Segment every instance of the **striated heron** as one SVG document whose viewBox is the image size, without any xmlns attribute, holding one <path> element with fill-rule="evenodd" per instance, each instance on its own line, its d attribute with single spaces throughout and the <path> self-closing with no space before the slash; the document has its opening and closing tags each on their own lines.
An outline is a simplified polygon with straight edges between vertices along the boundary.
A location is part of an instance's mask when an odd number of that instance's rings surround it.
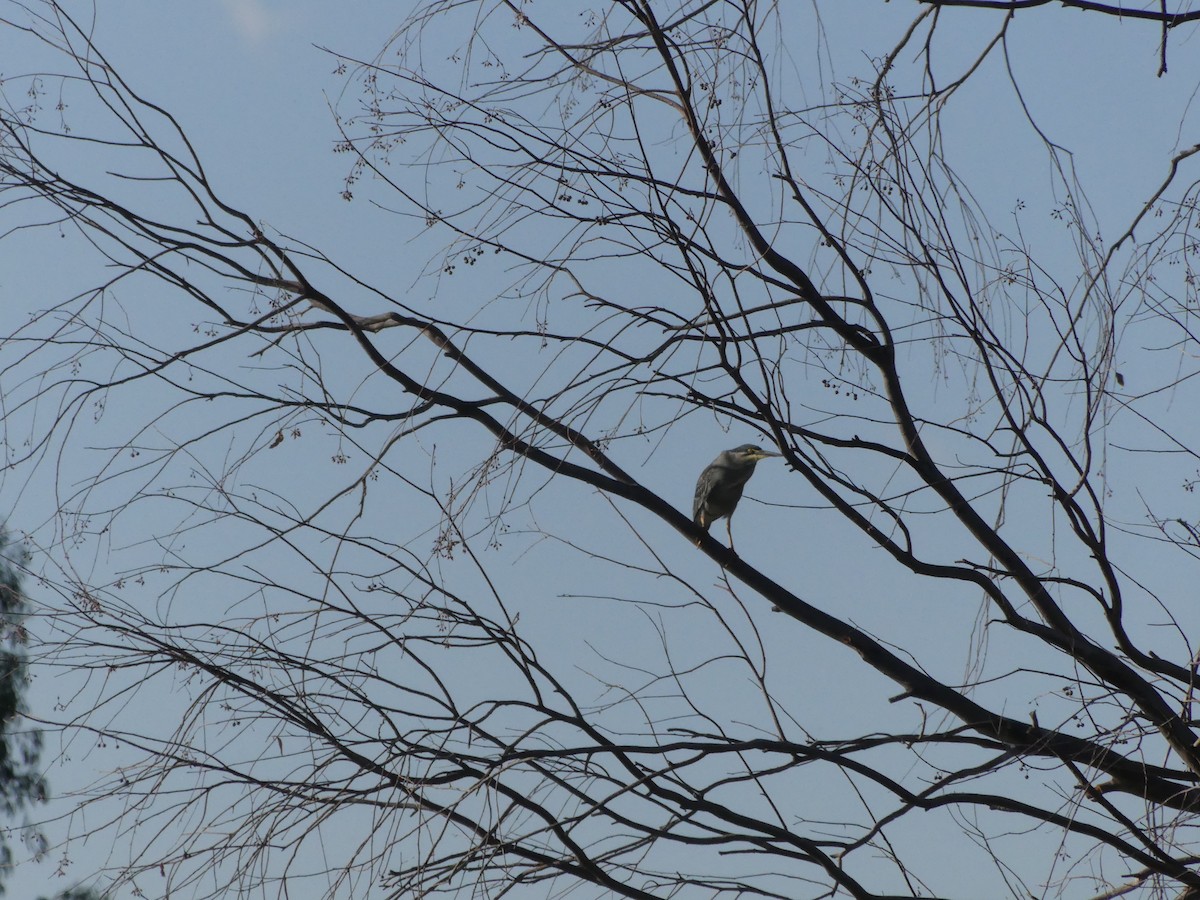
<svg viewBox="0 0 1200 900">
<path fill-rule="evenodd" d="M 757 462 L 767 457 L 778 457 L 783 454 L 767 451 L 755 445 L 747 444 L 730 450 L 723 451 L 701 474 L 696 484 L 693 508 L 694 522 L 707 531 L 712 523 L 719 518 L 726 517 L 730 548 L 733 549 L 731 526 L 732 515 L 742 495 L 745 485 L 754 472 Z"/>
</svg>

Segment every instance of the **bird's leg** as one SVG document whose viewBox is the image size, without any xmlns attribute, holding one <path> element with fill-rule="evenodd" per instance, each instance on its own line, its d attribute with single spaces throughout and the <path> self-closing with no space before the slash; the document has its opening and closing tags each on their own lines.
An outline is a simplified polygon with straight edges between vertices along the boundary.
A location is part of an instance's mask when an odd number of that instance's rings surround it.
<svg viewBox="0 0 1200 900">
<path fill-rule="evenodd" d="M 731 515 L 726 518 L 727 526 L 727 534 L 728 534 L 730 550 L 736 552 L 734 546 L 731 529 L 732 515 Z"/>
</svg>

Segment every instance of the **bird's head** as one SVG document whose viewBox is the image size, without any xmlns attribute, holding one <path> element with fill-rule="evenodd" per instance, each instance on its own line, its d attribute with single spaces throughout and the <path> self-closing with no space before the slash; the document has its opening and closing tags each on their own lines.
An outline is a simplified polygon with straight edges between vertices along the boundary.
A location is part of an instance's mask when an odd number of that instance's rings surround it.
<svg viewBox="0 0 1200 900">
<path fill-rule="evenodd" d="M 780 457 L 782 454 L 765 450 L 755 445 L 745 444 L 727 452 L 735 463 L 743 465 L 752 465 L 763 459 L 773 457 Z"/>
</svg>

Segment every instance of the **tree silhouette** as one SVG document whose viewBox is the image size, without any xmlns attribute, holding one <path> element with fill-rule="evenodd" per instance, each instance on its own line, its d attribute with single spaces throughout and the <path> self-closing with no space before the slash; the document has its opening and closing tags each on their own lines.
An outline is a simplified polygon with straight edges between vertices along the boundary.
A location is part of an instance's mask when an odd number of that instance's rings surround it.
<svg viewBox="0 0 1200 900">
<path fill-rule="evenodd" d="M 179 120 L 127 83 L 60 4 L 16 4 L 9 27 L 59 59 L 63 74 L 7 80 L 0 157 L 6 242 L 64 255 L 63 299 L 9 332 L 2 379 L 9 469 L 55 503 L 35 541 L 48 600 L 39 627 L 39 664 L 69 669 L 81 688 L 56 726 L 81 747 L 120 750 L 110 776 L 80 796 L 72 839 L 119 832 L 134 850 L 108 874 L 139 891 L 285 896 L 318 878 L 324 896 L 1002 896 L 1180 896 L 1200 890 L 1193 830 L 1200 793 L 1193 588 L 1200 533 L 1186 512 L 1195 480 L 1195 185 L 1182 177 L 1198 148 L 1171 149 L 1131 221 L 1093 211 L 1070 153 L 1040 125 L 1015 74 L 1005 97 L 1027 118 L 1019 133 L 962 142 L 963 116 L 1011 62 L 1014 24 L 1045 3 L 912 2 L 913 18 L 858 75 L 833 78 L 822 50 L 825 6 L 702 0 L 553 6 L 502 0 L 421 2 L 375 56 L 339 58 L 338 150 L 348 162 L 342 193 L 370 229 L 397 228 L 388 258 L 350 260 L 267 226 L 210 178 Z M 715 452 L 747 440 L 783 453 L 787 474 L 755 478 L 740 509 L 737 553 L 691 522 L 691 485 Z M 1160 26 L 1163 69 L 1170 35 L 1196 12 L 1064 1 L 1061 6 Z M 995 161 L 1035 142 L 1050 164 L 1036 176 L 997 190 Z M 1135 349 L 1156 361 L 1124 369 Z"/>
</svg>

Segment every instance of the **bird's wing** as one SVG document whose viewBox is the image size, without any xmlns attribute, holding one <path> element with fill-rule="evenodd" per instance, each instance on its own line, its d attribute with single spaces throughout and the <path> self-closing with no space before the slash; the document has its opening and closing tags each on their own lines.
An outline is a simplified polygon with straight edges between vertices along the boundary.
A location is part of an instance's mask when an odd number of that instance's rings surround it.
<svg viewBox="0 0 1200 900">
<path fill-rule="evenodd" d="M 703 471 L 697 481 L 695 489 L 693 507 L 693 518 L 698 524 L 705 525 L 701 520 L 701 513 L 710 492 L 712 483 L 714 466 L 709 464 Z"/>
</svg>

